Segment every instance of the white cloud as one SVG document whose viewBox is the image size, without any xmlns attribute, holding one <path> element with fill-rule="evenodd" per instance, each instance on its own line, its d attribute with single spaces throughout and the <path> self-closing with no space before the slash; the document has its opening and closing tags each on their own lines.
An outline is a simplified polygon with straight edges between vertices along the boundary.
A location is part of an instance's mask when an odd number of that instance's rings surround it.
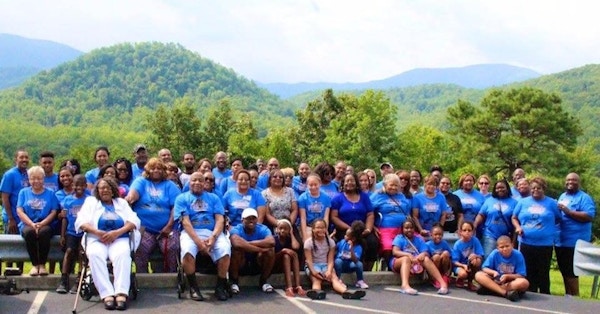
<svg viewBox="0 0 600 314">
<path fill-rule="evenodd" d="M 600 37 L 594 1 L 487 1 L 465 0 L 446 1 L 376 0 L 370 1 L 310 0 L 253 0 L 191 1 L 130 0 L 83 1 L 67 0 L 43 1 L 0 1 L 0 32 L 61 42 L 85 51 L 118 43 L 148 41 L 176 42 L 251 79 L 264 82 L 332 81 L 341 82 L 357 82 L 384 78 L 418 67 L 450 67 L 481 63 L 508 63 L 528 67 L 546 73 L 559 71 L 599 61 Z"/>
</svg>

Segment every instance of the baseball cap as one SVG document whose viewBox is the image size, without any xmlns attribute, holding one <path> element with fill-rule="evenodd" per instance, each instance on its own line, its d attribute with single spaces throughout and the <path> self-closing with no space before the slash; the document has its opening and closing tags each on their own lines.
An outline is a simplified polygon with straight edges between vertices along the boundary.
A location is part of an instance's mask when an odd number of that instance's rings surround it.
<svg viewBox="0 0 600 314">
<path fill-rule="evenodd" d="M 138 145 L 135 145 L 133 152 L 136 153 L 140 150 L 143 149 L 143 150 L 147 150 L 145 145 L 141 144 L 136 144 Z"/>
<path fill-rule="evenodd" d="M 258 217 L 258 215 L 257 211 L 253 208 L 247 208 L 243 210 L 241 218 L 244 219 L 248 217 L 255 216 L 253 217 Z"/>
<path fill-rule="evenodd" d="M 380 169 L 382 169 L 382 168 L 387 166 L 388 167 L 393 168 L 392 164 L 388 162 L 385 162 L 380 165 Z"/>
</svg>

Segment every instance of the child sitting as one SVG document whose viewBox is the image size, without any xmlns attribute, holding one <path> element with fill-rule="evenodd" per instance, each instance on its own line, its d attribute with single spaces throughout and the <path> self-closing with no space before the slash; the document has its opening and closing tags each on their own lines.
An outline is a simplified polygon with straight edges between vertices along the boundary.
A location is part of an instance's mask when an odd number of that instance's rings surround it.
<svg viewBox="0 0 600 314">
<path fill-rule="evenodd" d="M 321 289 L 323 281 L 329 282 L 337 293 L 341 294 L 344 299 L 360 299 L 366 295 L 365 290 L 350 291 L 344 283 L 339 280 L 334 270 L 335 242 L 327 235 L 327 224 L 323 219 L 319 218 L 314 221 L 311 229 L 312 237 L 306 240 L 304 244 L 304 249 L 306 260 L 306 272 L 312 282 L 312 289 L 307 292 L 307 296 L 312 299 L 321 300 L 326 297 L 326 293 Z"/>
<path fill-rule="evenodd" d="M 474 226 L 472 222 L 464 221 L 460 227 L 459 225 L 460 238 L 454 245 L 452 253 L 452 259 L 454 266 L 454 271 L 457 276 L 456 285 L 459 288 L 465 288 L 465 278 L 468 283 L 467 288 L 472 291 L 476 291 L 477 287 L 473 283 L 474 275 L 480 268 L 482 263 L 483 249 L 479 240 L 475 237 L 473 237 L 474 230 Z"/>
<path fill-rule="evenodd" d="M 417 295 L 418 291 L 414 289 L 410 286 L 409 279 L 411 273 L 416 274 L 421 274 L 425 269 L 430 277 L 440 283 L 440 287 L 437 292 L 439 294 L 448 294 L 448 285 L 443 279 L 440 273 L 429 257 L 428 247 L 421 237 L 415 236 L 414 231 L 414 225 L 413 220 L 409 218 L 402 225 L 402 233 L 396 236 L 393 241 L 392 254 L 393 258 L 390 262 L 390 268 L 396 273 L 400 273 L 401 283 L 401 287 L 400 292 L 404 294 L 413 295 Z"/>
<path fill-rule="evenodd" d="M 432 227 L 431 232 L 431 239 L 426 244 L 428 245 L 429 251 L 431 255 L 431 259 L 441 274 L 447 285 L 450 281 L 450 272 L 452 267 L 451 255 L 452 249 L 448 243 L 443 239 L 443 235 L 444 231 L 441 225 L 437 224 Z M 434 287 L 439 289 L 441 286 L 439 282 L 435 281 L 433 283 Z"/>
<path fill-rule="evenodd" d="M 525 293 L 529 286 L 529 281 L 525 278 L 526 271 L 524 258 L 520 251 L 514 250 L 511 240 L 508 236 L 500 236 L 497 241 L 497 248 L 488 256 L 483 264 L 483 269 L 475 274 L 475 278 L 481 286 L 477 291 L 478 294 L 496 294 L 505 297 L 513 302 L 519 300 L 520 296 Z"/>
<path fill-rule="evenodd" d="M 290 221 L 286 219 L 279 219 L 275 231 L 275 260 L 273 272 L 283 271 L 286 285 L 285 294 L 289 297 L 294 297 L 296 292 L 300 296 L 305 296 L 306 292 L 302 287 L 299 272 L 299 258 L 297 252 L 300 248 L 300 245 L 292 231 L 292 225 Z M 294 277 L 294 281 L 292 283 L 292 273 Z M 296 285 L 294 289 L 293 283 Z"/>
<path fill-rule="evenodd" d="M 365 224 L 361 221 L 356 220 L 352 223 L 350 228 L 346 230 L 345 237 L 337 243 L 337 250 L 335 262 L 335 267 L 336 275 L 340 278 L 342 273 L 355 272 L 357 280 L 355 284 L 356 288 L 366 289 L 370 288 L 364 280 L 363 275 L 363 266 L 361 259 L 363 249 L 361 244 L 362 240 L 361 236 L 365 228 Z"/>
</svg>

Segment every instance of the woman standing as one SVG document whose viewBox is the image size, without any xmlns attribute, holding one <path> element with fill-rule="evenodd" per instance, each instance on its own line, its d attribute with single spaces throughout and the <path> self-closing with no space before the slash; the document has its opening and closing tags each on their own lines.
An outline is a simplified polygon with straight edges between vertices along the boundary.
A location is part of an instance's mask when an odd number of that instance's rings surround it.
<svg viewBox="0 0 600 314">
<path fill-rule="evenodd" d="M 334 225 L 336 230 L 336 242 L 342 239 L 351 225 L 356 219 L 364 222 L 366 227 L 362 235 L 366 242 L 364 256 L 364 270 L 371 270 L 374 262 L 377 260 L 377 254 L 379 250 L 379 241 L 376 236 L 374 230 L 374 224 L 375 218 L 372 204 L 369 198 L 368 194 L 360 191 L 356 174 L 349 174 L 344 176 L 342 183 L 342 192 L 338 193 L 331 201 L 331 221 Z"/>
<path fill-rule="evenodd" d="M 131 250 L 135 250 L 140 240 L 139 230 L 140 221 L 127 202 L 119 197 L 118 187 L 115 180 L 108 178 L 100 178 L 93 191 L 94 197 L 88 197 L 82 206 L 75 222 L 76 232 L 86 232 L 88 238 L 84 241 L 85 251 L 90 263 L 91 272 L 94 283 L 107 310 L 126 310 L 126 301 L 130 288 L 131 260 Z M 107 265 L 107 258 L 112 262 L 114 281 L 114 285 L 111 281 Z M 135 230 L 132 244 L 130 243 L 129 232 Z"/>
<path fill-rule="evenodd" d="M 414 219 L 415 229 L 419 232 L 421 236 L 429 237 L 433 226 L 438 223 L 443 226 L 445 223 L 445 219 L 447 207 L 445 197 L 437 191 L 438 182 L 437 181 L 437 177 L 430 175 L 425 178 L 425 182 L 424 191 L 415 195 L 413 201 L 412 215 Z"/>
<path fill-rule="evenodd" d="M 489 176 L 485 174 L 482 174 L 477 180 L 477 184 L 479 192 L 486 198 L 491 197 L 491 192 L 490 194 L 489 189 L 491 182 L 491 180 Z"/>
<path fill-rule="evenodd" d="M 525 259 L 527 274 L 527 278 L 530 283 L 529 291 L 550 294 L 550 282 L 549 273 L 555 237 L 558 233 L 557 223 L 561 221 L 561 216 L 556 199 L 545 196 L 545 191 L 547 187 L 546 181 L 542 177 L 537 177 L 532 179 L 530 183 L 531 191 L 531 196 L 519 200 L 514 210 L 512 217 L 512 222 L 515 228 L 515 232 L 519 237 L 520 245 L 520 249 Z"/>
<path fill-rule="evenodd" d="M 400 232 L 401 227 L 407 217 L 410 217 L 412 208 L 412 199 L 409 199 L 402 193 L 400 180 L 396 174 L 387 174 L 383 179 L 383 187 L 381 191 L 374 192 L 370 198 L 372 204 L 375 212 L 380 218 L 378 230 L 379 234 L 380 246 L 382 253 L 382 257 L 387 261 L 391 257 L 392 249 L 392 243 L 394 239 Z"/>
<path fill-rule="evenodd" d="M 241 169 L 236 172 L 233 177 L 236 183 L 236 187 L 227 191 L 223 196 L 222 200 L 225 212 L 229 219 L 231 228 L 232 227 L 236 226 L 242 222 L 241 214 L 244 209 L 249 208 L 256 208 L 258 215 L 258 223 L 262 223 L 265 221 L 266 213 L 266 203 L 261 193 L 254 189 L 250 188 L 250 175 L 247 170 Z"/>
<path fill-rule="evenodd" d="M 110 152 L 109 152 L 108 148 L 104 146 L 99 146 L 95 151 L 94 156 L 94 160 L 97 165 L 97 167 L 86 172 L 85 175 L 88 186 L 88 190 L 92 191 L 97 180 L 99 175 L 100 168 L 109 163 Z"/>
<path fill-rule="evenodd" d="M 177 268 L 177 253 L 179 249 L 179 239 L 178 230 L 174 229 L 173 211 L 175 199 L 180 193 L 179 188 L 171 181 L 167 179 L 165 165 L 159 158 L 152 158 L 146 163 L 142 176 L 135 179 L 126 198 L 129 204 L 133 204 L 133 208 L 141 222 L 142 242 L 135 255 L 136 270 L 140 273 L 148 273 L 148 262 L 151 252 L 158 246 L 165 258 L 163 265 L 152 265 L 158 268 L 163 267 L 165 272 L 175 272 Z M 153 269 L 156 273 L 161 269 Z"/>
<path fill-rule="evenodd" d="M 463 220 L 473 223 L 481 207 L 485 201 L 485 197 L 478 191 L 474 189 L 475 177 L 473 174 L 468 173 L 462 175 L 459 179 L 459 189 L 453 193 L 460 198 L 463 209 Z M 477 236 L 480 237 L 483 230 L 482 225 L 477 231 Z M 462 225 L 462 221 L 459 221 L 458 226 Z"/>
<path fill-rule="evenodd" d="M 420 171 L 415 169 L 414 169 L 410 171 L 409 191 L 414 195 L 423 192 L 423 188 L 421 187 L 422 179 L 422 175 Z"/>
<path fill-rule="evenodd" d="M 364 172 L 361 172 L 357 174 L 359 181 L 359 187 L 361 191 L 362 192 L 366 193 L 371 196 L 373 191 L 372 192 L 370 186 L 370 182 L 369 175 L 368 174 Z"/>
<path fill-rule="evenodd" d="M 287 219 L 292 222 L 295 222 L 298 215 L 298 206 L 294 191 L 292 188 L 284 185 L 285 176 L 282 170 L 276 169 L 270 172 L 269 176 L 268 187 L 264 190 L 261 193 L 266 202 L 266 224 L 274 229 L 280 219 Z"/>
<path fill-rule="evenodd" d="M 19 225 L 20 232 L 26 243 L 27 250 L 31 260 L 32 268 L 29 274 L 32 276 L 36 276 L 40 275 L 44 276 L 49 274 L 45 266 L 50 248 L 50 241 L 54 232 L 50 226 L 53 221 L 59 208 L 58 200 L 51 190 L 44 188 L 44 181 L 45 173 L 42 167 L 35 166 L 26 171 L 29 178 L 30 187 L 23 188 L 18 194 L 17 207 L 17 214 L 20 220 Z"/>
<path fill-rule="evenodd" d="M 117 172 L 117 179 L 119 186 L 119 190 L 121 197 L 125 197 L 129 193 L 129 189 L 131 185 L 133 176 L 132 167 L 131 162 L 127 159 L 121 157 L 115 161 L 113 165 Z"/>
<path fill-rule="evenodd" d="M 496 182 L 491 197 L 487 198 L 475 220 L 475 228 L 482 224 L 484 225 L 482 244 L 486 258 L 497 246 L 496 240 L 503 235 L 512 235 L 513 227 L 511 220 L 512 214 L 517 202 L 511 196 L 510 186 L 507 181 L 504 179 Z M 510 240 L 514 243 L 514 239 Z"/>
</svg>

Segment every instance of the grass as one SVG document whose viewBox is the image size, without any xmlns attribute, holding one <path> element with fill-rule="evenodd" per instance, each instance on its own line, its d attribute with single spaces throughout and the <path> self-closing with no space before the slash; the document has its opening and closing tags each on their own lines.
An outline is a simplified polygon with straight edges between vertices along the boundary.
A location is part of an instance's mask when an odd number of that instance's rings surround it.
<svg viewBox="0 0 600 314">
<path fill-rule="evenodd" d="M 565 295 L 565 292 L 561 273 L 557 270 L 551 268 L 550 275 L 551 286 L 550 289 L 552 295 L 556 295 L 560 296 Z M 593 276 L 579 276 L 580 299 L 593 300 L 600 303 L 600 299 L 592 299 L 591 295 L 593 280 Z"/>
</svg>

